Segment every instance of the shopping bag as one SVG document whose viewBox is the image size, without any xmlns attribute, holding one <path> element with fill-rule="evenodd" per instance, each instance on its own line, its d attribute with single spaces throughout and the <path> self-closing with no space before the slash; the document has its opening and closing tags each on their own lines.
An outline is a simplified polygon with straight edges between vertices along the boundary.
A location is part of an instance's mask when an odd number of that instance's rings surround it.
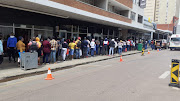
<svg viewBox="0 0 180 101">
<path fill-rule="evenodd" d="M 82 50 L 80 48 L 80 56 L 82 56 Z"/>
</svg>

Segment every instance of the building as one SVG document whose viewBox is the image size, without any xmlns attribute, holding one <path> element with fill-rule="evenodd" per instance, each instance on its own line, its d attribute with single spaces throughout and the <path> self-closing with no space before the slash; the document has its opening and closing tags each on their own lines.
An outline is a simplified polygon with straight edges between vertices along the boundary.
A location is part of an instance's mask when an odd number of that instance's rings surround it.
<svg viewBox="0 0 180 101">
<path fill-rule="evenodd" d="M 145 16 L 151 19 L 153 19 L 151 20 L 158 24 L 170 24 L 172 21 L 174 16 L 177 17 L 179 17 L 179 0 L 147 0 L 147 5 L 145 9 L 144 8 L 145 12 Z"/>
<path fill-rule="evenodd" d="M 0 0 L 0 10 L 1 14 L 0 19 L 0 31 L 3 35 L 4 43 L 5 43 L 10 33 L 14 32 L 16 37 L 23 36 L 27 44 L 30 38 L 34 36 L 44 37 L 53 36 L 61 38 L 71 39 L 75 39 L 79 36 L 83 38 L 85 37 L 94 38 L 119 38 L 123 40 L 126 40 L 130 38 L 134 40 L 138 40 L 144 38 L 144 33 L 154 32 L 154 30 L 147 28 L 143 27 L 144 12 L 143 7 L 144 9 L 145 4 L 144 0 L 133 0 L 135 1 L 129 0 Z"/>
</svg>

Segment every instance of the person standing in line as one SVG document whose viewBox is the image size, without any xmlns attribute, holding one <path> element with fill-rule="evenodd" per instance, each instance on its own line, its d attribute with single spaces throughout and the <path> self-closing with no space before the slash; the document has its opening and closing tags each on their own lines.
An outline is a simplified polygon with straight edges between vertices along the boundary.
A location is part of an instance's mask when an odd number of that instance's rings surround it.
<svg viewBox="0 0 180 101">
<path fill-rule="evenodd" d="M 56 42 L 55 38 L 54 36 L 50 42 L 51 46 L 51 54 L 50 59 L 52 62 L 52 58 L 55 65 L 56 61 L 56 51 L 58 47 L 57 40 Z"/>
<path fill-rule="evenodd" d="M 90 42 L 91 50 L 91 56 L 94 56 L 95 46 L 96 48 L 95 39 L 92 39 L 91 44 Z"/>
<path fill-rule="evenodd" d="M 48 58 L 50 55 L 51 49 L 51 45 L 47 39 L 48 38 L 44 38 L 43 45 L 43 56 L 44 54 L 43 59 L 43 64 L 46 64 L 44 63 L 49 64 L 49 62 Z"/>
<path fill-rule="evenodd" d="M 118 43 L 118 54 L 121 55 L 122 53 L 123 41 L 121 39 Z"/>
<path fill-rule="evenodd" d="M 3 44 L 1 40 L 2 40 L 2 35 L 0 33 L 0 64 L 2 64 L 3 60 Z"/>
<path fill-rule="evenodd" d="M 42 55 L 42 45 L 40 41 L 40 38 L 38 37 L 36 37 L 36 41 L 38 45 L 38 50 L 37 48 L 38 56 L 38 65 L 40 65 L 40 58 Z"/>
<path fill-rule="evenodd" d="M 130 49 L 130 40 L 128 40 L 127 43 L 127 51 L 131 50 Z"/>
<path fill-rule="evenodd" d="M 75 43 L 76 43 L 76 59 L 80 59 L 80 54 L 81 44 L 81 40 L 80 42 L 81 38 L 82 37 L 78 37 L 78 38 Z"/>
<path fill-rule="evenodd" d="M 100 42 L 100 54 L 103 55 L 103 39 L 101 39 Z"/>
<path fill-rule="evenodd" d="M 23 43 L 24 39 L 21 35 L 19 38 L 19 40 L 16 45 L 18 54 L 19 54 L 18 61 L 19 65 L 21 61 L 20 62 L 21 54 L 21 53 L 25 52 L 25 44 Z"/>
<path fill-rule="evenodd" d="M 104 42 L 103 40 L 104 50 L 104 54 L 107 55 L 108 53 L 108 47 L 109 43 L 107 38 L 105 38 Z"/>
<path fill-rule="evenodd" d="M 88 38 L 87 39 L 88 44 L 87 47 L 87 56 L 89 56 L 90 50 L 90 42 Z"/>
<path fill-rule="evenodd" d="M 14 64 L 16 62 L 15 57 L 15 53 L 17 41 L 17 39 L 14 35 L 14 33 L 11 33 L 10 37 L 8 38 L 7 45 L 8 52 L 9 58 L 9 64 L 11 61 L 11 56 L 12 56 L 14 60 Z"/>
<path fill-rule="evenodd" d="M 76 46 L 75 41 L 73 40 L 71 40 L 70 44 L 69 42 L 70 52 L 71 58 L 73 61 L 74 49 Z"/>
<path fill-rule="evenodd" d="M 87 52 L 88 40 L 87 42 L 86 37 L 84 37 L 84 41 L 82 43 L 83 55 L 84 58 L 88 57 Z"/>
<path fill-rule="evenodd" d="M 109 57 L 111 54 L 111 52 L 113 56 L 114 54 L 115 42 L 115 41 L 116 40 L 112 39 L 109 45 L 110 49 L 109 50 Z"/>
<path fill-rule="evenodd" d="M 66 58 L 66 56 L 68 46 L 68 44 L 64 39 L 64 42 L 62 44 L 62 56 L 64 62 Z"/>
<path fill-rule="evenodd" d="M 115 45 L 114 52 L 116 54 L 118 50 L 118 44 L 116 40 L 114 40 Z"/>
<path fill-rule="evenodd" d="M 57 62 L 61 62 L 59 60 L 59 56 L 61 56 L 61 51 L 62 47 L 61 40 L 59 37 L 57 40 L 58 47 L 56 57 Z"/>
<path fill-rule="evenodd" d="M 126 40 L 124 40 L 123 43 L 123 50 L 125 53 L 126 47 Z"/>
<path fill-rule="evenodd" d="M 97 38 L 95 42 L 96 44 L 96 55 L 99 55 L 99 52 L 100 42 Z"/>
<path fill-rule="evenodd" d="M 35 37 L 33 37 L 31 41 L 28 43 L 30 53 L 31 52 L 37 52 L 39 45 L 40 44 L 36 42 Z"/>
</svg>

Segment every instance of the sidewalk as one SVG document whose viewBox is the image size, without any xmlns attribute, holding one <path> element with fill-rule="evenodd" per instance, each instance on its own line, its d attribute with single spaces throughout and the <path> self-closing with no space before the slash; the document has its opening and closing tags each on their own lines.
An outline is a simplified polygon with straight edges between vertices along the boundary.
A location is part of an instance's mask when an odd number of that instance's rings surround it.
<svg viewBox="0 0 180 101">
<path fill-rule="evenodd" d="M 59 70 L 59 69 L 68 68 L 76 66 L 85 64 L 94 62 L 101 61 L 114 58 L 118 57 L 120 56 L 116 54 L 115 56 L 98 56 L 94 57 L 90 58 L 92 57 L 81 59 L 76 59 L 63 62 L 62 62 L 55 64 L 43 65 L 36 69 L 29 70 L 25 71 L 20 69 L 20 67 L 17 67 L 16 63 L 7 63 L 7 62 L 6 60 L 4 65 L 0 65 L 1 66 L 2 66 L 0 70 L 0 80 L 11 79 L 9 78 L 17 77 L 26 76 L 35 75 L 39 74 L 46 73 L 49 67 L 50 67 L 52 71 Z M 138 53 L 141 53 L 141 51 L 128 51 L 130 52 L 125 52 L 121 55 L 123 56 L 130 55 Z"/>
</svg>

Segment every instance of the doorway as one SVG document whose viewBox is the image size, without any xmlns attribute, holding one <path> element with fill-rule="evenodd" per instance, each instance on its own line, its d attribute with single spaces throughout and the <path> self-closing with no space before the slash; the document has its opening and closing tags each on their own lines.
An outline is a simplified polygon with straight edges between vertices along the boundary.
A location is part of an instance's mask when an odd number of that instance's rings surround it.
<svg viewBox="0 0 180 101">
<path fill-rule="evenodd" d="M 27 43 L 28 44 L 31 37 L 31 29 L 25 29 L 19 28 L 15 28 L 15 36 L 19 41 L 19 36 L 22 36 L 24 38 L 24 42 L 26 46 L 26 49 L 28 48 L 27 45 L 28 47 Z M 28 50 L 26 50 L 26 51 L 27 51 Z"/>
</svg>

